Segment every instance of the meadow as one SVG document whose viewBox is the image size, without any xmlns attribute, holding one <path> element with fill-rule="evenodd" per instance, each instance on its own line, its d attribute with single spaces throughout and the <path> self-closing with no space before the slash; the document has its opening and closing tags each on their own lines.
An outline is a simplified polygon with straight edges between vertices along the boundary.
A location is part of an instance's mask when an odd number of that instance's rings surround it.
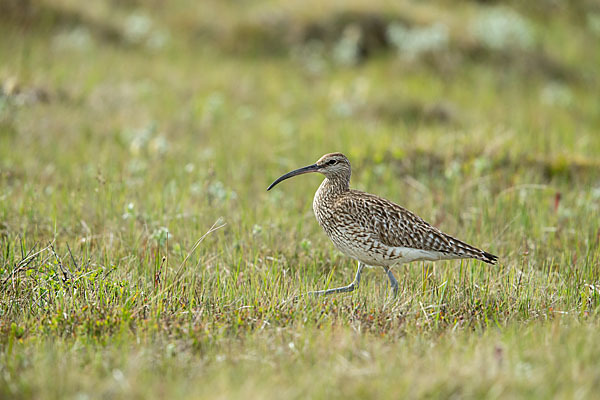
<svg viewBox="0 0 600 400">
<path fill-rule="evenodd" d="M 5 0 L 0 6 L 0 399 L 241 398 L 593 398 L 600 385 L 600 104 L 600 8 L 593 2 L 421 2 L 218 1 Z M 353 165 L 352 186 L 394 200 L 449 233 L 501 257 L 497 267 L 474 261 L 419 262 L 394 268 L 400 295 L 393 297 L 383 269 L 367 269 L 357 292 L 317 298 L 298 296 L 309 291 L 349 284 L 357 265 L 334 248 L 313 217 L 312 197 L 322 178 L 315 175 L 296 177 L 267 192 L 266 187 L 282 173 L 315 162 L 322 154 L 336 151 L 345 153 Z"/>
</svg>

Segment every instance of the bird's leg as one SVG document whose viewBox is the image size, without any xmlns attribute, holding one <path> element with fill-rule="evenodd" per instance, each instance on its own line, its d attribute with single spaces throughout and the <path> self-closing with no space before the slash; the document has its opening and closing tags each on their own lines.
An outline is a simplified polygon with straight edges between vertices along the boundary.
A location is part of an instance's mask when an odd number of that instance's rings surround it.
<svg viewBox="0 0 600 400">
<path fill-rule="evenodd" d="M 351 292 L 358 288 L 359 286 L 361 273 L 364 267 L 364 263 L 358 262 L 358 268 L 353 282 L 346 286 L 330 289 L 310 292 L 307 294 L 314 295 L 327 295 L 335 293 L 347 292 Z"/>
<path fill-rule="evenodd" d="M 391 268 L 387 267 L 384 267 L 384 269 L 388 277 L 393 291 L 394 297 L 396 297 L 398 292 L 398 283 L 392 272 Z"/>
</svg>

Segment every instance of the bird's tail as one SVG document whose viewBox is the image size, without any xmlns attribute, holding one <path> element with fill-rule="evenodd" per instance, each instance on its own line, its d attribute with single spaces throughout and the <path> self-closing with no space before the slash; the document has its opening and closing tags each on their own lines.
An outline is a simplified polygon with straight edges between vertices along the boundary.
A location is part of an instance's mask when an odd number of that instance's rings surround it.
<svg viewBox="0 0 600 400">
<path fill-rule="evenodd" d="M 453 253 L 459 258 L 473 258 L 487 263 L 492 265 L 497 264 L 498 260 L 497 256 L 477 248 L 451 236 L 447 236 L 450 242 L 453 249 L 452 253 Z"/>
<path fill-rule="evenodd" d="M 481 256 L 476 258 L 489 264 L 493 264 L 491 265 L 497 264 L 498 260 L 498 256 L 492 254 L 487 252 L 483 251 L 480 250 L 481 254 Z"/>
</svg>

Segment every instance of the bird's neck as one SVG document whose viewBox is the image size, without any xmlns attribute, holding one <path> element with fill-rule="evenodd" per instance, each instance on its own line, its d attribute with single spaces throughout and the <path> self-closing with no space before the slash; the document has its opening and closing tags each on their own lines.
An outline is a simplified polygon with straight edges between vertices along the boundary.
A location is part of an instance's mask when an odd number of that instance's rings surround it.
<svg viewBox="0 0 600 400">
<path fill-rule="evenodd" d="M 326 198 L 338 195 L 343 193 L 349 190 L 349 181 L 345 179 L 331 179 L 326 177 L 320 185 L 316 195 L 321 198 Z"/>
<path fill-rule="evenodd" d="M 331 204 L 335 203 L 339 197 L 349 190 L 349 182 L 339 181 L 333 179 L 325 178 L 315 194 L 313 201 L 313 210 L 317 220 L 322 227 L 327 230 L 328 225 L 327 221 L 333 217 Z"/>
</svg>

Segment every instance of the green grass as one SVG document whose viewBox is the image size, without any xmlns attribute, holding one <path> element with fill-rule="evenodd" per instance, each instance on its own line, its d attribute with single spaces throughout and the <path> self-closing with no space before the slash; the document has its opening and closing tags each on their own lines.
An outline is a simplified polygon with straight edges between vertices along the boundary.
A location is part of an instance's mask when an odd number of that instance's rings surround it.
<svg viewBox="0 0 600 400">
<path fill-rule="evenodd" d="M 180 0 L 169 6 L 94 1 L 84 8 L 71 0 L 45 0 L 25 14 L 14 11 L 0 23 L 0 398 L 333 398 L 464 397 L 592 398 L 600 378 L 597 367 L 600 294 L 600 123 L 597 32 L 579 7 L 544 10 L 512 4 L 530 22 L 537 42 L 533 50 L 482 51 L 467 25 L 482 9 L 477 3 L 413 5 L 347 4 L 345 8 L 292 2 L 281 8 L 276 2 L 236 5 L 212 1 L 203 6 Z M 441 229 L 500 256 L 498 267 L 470 261 L 411 264 L 394 268 L 401 292 L 394 300 L 382 269 L 367 269 L 358 292 L 324 298 L 292 298 L 308 291 L 350 283 L 356 263 L 335 250 L 314 219 L 310 203 L 321 178 L 307 175 L 285 182 L 267 194 L 266 187 L 278 176 L 332 151 L 343 151 L 353 164 L 352 187 L 382 195 L 412 210 Z M 378 11 L 422 24 L 444 20 L 451 32 L 448 48 L 412 61 L 386 49 L 353 66 L 341 65 L 329 56 L 336 31 L 317 52 L 298 35 L 310 21 L 336 21 L 343 10 Z M 126 36 L 134 14 L 151 17 L 151 29 L 140 36 Z M 264 14 L 288 21 L 264 28 Z M 161 48 L 148 43 L 155 32 L 165 40 Z M 541 58 L 557 64 L 546 70 Z"/>
</svg>

